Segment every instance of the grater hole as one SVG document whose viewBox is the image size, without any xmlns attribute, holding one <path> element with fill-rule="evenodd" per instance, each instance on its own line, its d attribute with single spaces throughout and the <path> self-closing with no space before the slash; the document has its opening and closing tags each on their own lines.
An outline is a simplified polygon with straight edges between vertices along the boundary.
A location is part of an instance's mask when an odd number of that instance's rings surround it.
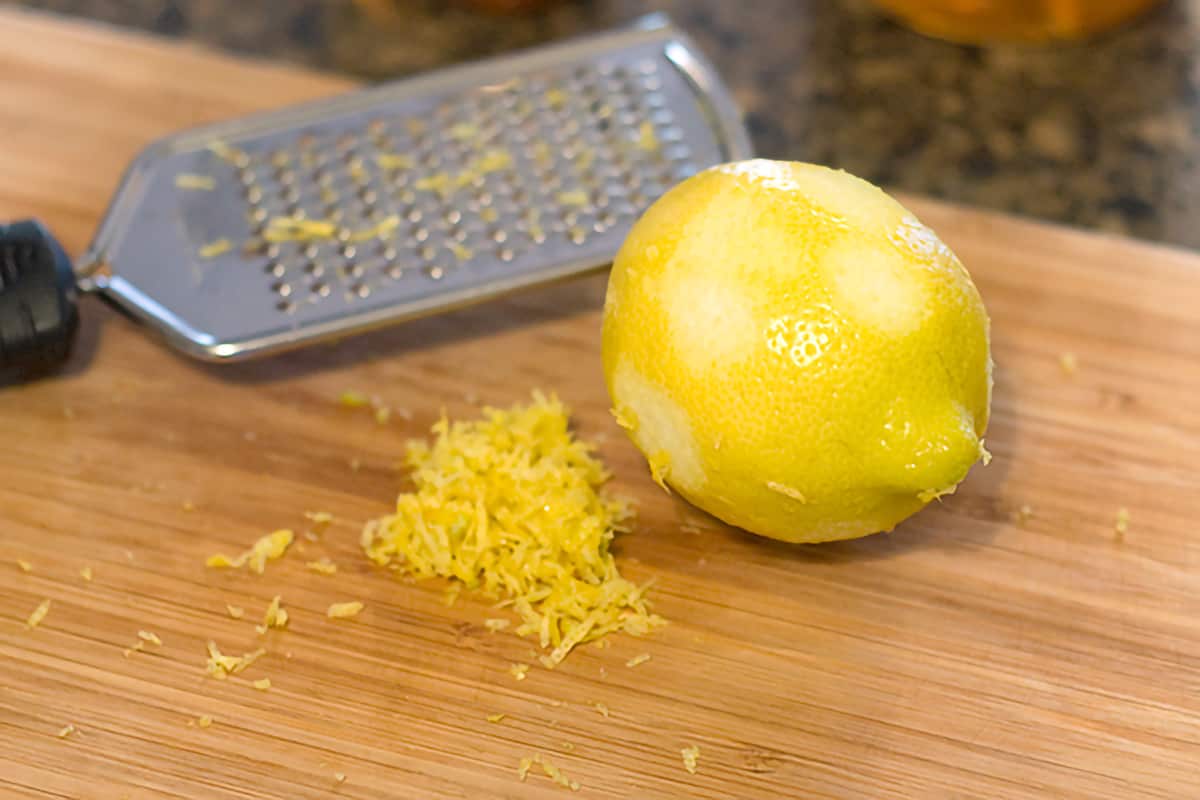
<svg viewBox="0 0 1200 800">
<path fill-rule="evenodd" d="M 384 270 L 384 272 L 390 279 L 397 280 L 403 277 L 404 271 L 399 265 L 388 265 Z"/>
<path fill-rule="evenodd" d="M 281 312 L 286 313 L 291 313 L 295 311 L 295 304 L 289 300 L 281 299 L 276 304 L 276 309 Z"/>
<path fill-rule="evenodd" d="M 272 290 L 280 296 L 285 298 L 290 296 L 292 293 L 292 288 L 290 284 L 282 281 L 278 281 L 272 285 Z"/>
<path fill-rule="evenodd" d="M 328 296 L 331 292 L 330 285 L 324 281 L 317 281 L 312 284 L 310 288 L 313 294 L 322 297 Z"/>
<path fill-rule="evenodd" d="M 309 262 L 305 267 L 305 271 L 311 278 L 319 278 L 323 276 L 325 271 L 322 264 L 315 262 Z"/>
<path fill-rule="evenodd" d="M 510 262 L 515 258 L 515 254 L 512 248 L 506 247 L 502 247 L 497 251 L 497 255 L 503 262 Z"/>
<path fill-rule="evenodd" d="M 352 294 L 360 298 L 367 298 L 370 294 L 370 288 L 366 283 L 358 282 L 351 287 Z"/>
<path fill-rule="evenodd" d="M 435 265 L 427 267 L 424 271 L 426 275 L 433 280 L 440 280 L 445 276 L 445 271 L 442 266 Z"/>
<path fill-rule="evenodd" d="M 281 264 L 277 262 L 269 262 L 265 269 L 265 272 L 270 275 L 276 277 L 282 277 L 285 273 L 285 267 Z"/>
<path fill-rule="evenodd" d="M 348 260 L 355 258 L 357 251 L 353 244 L 346 244 L 341 247 L 340 252 L 343 258 Z"/>
</svg>

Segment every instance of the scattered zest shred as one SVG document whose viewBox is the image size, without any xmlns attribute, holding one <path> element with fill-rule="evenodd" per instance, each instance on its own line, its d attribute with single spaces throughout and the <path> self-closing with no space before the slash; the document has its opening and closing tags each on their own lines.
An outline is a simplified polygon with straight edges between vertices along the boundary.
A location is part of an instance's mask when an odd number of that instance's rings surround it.
<svg viewBox="0 0 1200 800">
<path fill-rule="evenodd" d="M 326 611 L 329 618 L 348 618 L 353 617 L 360 613 L 364 607 L 364 603 L 357 601 L 344 602 L 331 604 Z"/>
<path fill-rule="evenodd" d="M 518 682 L 526 679 L 530 665 L 523 663 L 514 663 L 509 667 L 508 671 Z"/>
<path fill-rule="evenodd" d="M 281 596 L 275 595 L 271 601 L 265 613 L 263 623 L 255 628 L 260 635 L 267 633 L 269 629 L 276 628 L 282 629 L 287 626 L 289 619 L 288 612 L 280 606 Z"/>
<path fill-rule="evenodd" d="M 519 761 L 517 773 L 520 780 L 525 781 L 532 768 L 536 765 L 540 767 L 544 775 L 560 786 L 577 792 L 581 787 L 577 781 L 569 779 L 562 771 L 547 758 L 539 754 L 530 757 L 524 757 Z"/>
<path fill-rule="evenodd" d="M 484 627 L 491 632 L 497 632 L 510 626 L 510 620 L 499 618 L 484 619 Z"/>
<path fill-rule="evenodd" d="M 626 662 L 626 666 L 630 668 L 636 667 L 652 659 L 650 653 L 644 653 L 631 658 Z"/>
<path fill-rule="evenodd" d="M 223 680 L 230 675 L 239 673 L 251 665 L 266 652 L 263 648 L 243 655 L 239 657 L 223 655 L 214 642 L 210 640 L 207 645 L 209 655 L 206 666 L 207 673 L 212 677 Z"/>
<path fill-rule="evenodd" d="M 309 570 L 324 575 L 332 575 L 336 573 L 338 568 L 336 564 L 332 562 L 327 558 L 323 558 L 317 561 L 307 562 L 305 566 Z"/>
<path fill-rule="evenodd" d="M 37 628 L 46 616 L 52 603 L 49 599 L 45 599 L 39 604 L 29 616 L 26 621 L 26 627 L 30 630 Z"/>
<path fill-rule="evenodd" d="M 1063 352 L 1059 357 L 1059 365 L 1064 374 L 1071 376 L 1076 374 L 1078 370 L 1078 360 L 1076 355 L 1071 352 Z"/>
<path fill-rule="evenodd" d="M 137 635 L 140 641 L 155 645 L 161 647 L 163 643 L 160 637 L 156 634 L 152 632 L 144 630 L 139 630 Z"/>
<path fill-rule="evenodd" d="M 597 702 L 592 704 L 593 708 L 605 718 L 610 718 L 610 710 L 606 704 Z"/>
<path fill-rule="evenodd" d="M 1118 541 L 1123 540 L 1125 535 L 1128 531 L 1128 528 L 1131 517 L 1128 509 L 1124 507 L 1118 509 L 1114 529 Z"/>
<path fill-rule="evenodd" d="M 700 748 L 694 745 L 686 747 L 681 750 L 682 759 L 686 770 L 691 774 L 696 774 L 698 760 L 700 753 Z"/>
<path fill-rule="evenodd" d="M 145 648 L 145 642 L 140 640 L 139 640 L 130 647 L 123 650 L 123 657 L 127 659 L 131 657 L 136 652 L 143 652 Z"/>
<path fill-rule="evenodd" d="M 245 612 L 242 607 L 227 604 L 226 609 L 229 616 L 234 619 L 239 619 L 243 618 Z"/>
<path fill-rule="evenodd" d="M 641 123 L 638 130 L 638 136 L 637 145 L 639 149 L 646 151 L 656 151 L 659 147 L 659 141 L 653 123 L 648 120 Z"/>
<path fill-rule="evenodd" d="M 65 739 L 77 732 L 77 727 L 73 724 L 68 724 L 57 732 L 56 736 L 61 739 Z"/>
<path fill-rule="evenodd" d="M 356 408 L 368 406 L 371 402 L 370 397 L 361 392 L 353 390 L 345 390 L 339 397 L 339 404 L 348 408 Z"/>
<path fill-rule="evenodd" d="M 199 728 L 206 729 L 212 726 L 213 719 L 210 715 L 201 715 L 196 719 L 195 723 Z"/>
<path fill-rule="evenodd" d="M 340 784 L 345 782 L 347 779 L 346 773 L 339 772 L 335 772 L 333 776 L 335 782 Z"/>
<path fill-rule="evenodd" d="M 270 678 L 263 678 L 253 681 L 253 687 L 259 691 L 266 691 L 270 689 L 272 685 Z"/>
<path fill-rule="evenodd" d="M 559 664 L 575 646 L 619 631 L 642 636 L 665 623 L 650 611 L 644 596 L 646 588 L 621 577 L 609 548 L 615 534 L 626 530 L 631 514 L 626 501 L 607 495 L 601 488 L 609 476 L 588 444 L 575 439 L 569 428 L 568 410 L 558 399 L 535 392 L 531 404 L 504 409 L 484 408 L 482 420 L 451 422 L 444 417 L 433 426 L 435 442 L 413 441 L 408 444 L 406 463 L 413 471 L 414 492 L 399 495 L 395 514 L 368 522 L 362 533 L 362 547 L 372 562 L 418 578 L 446 577 L 471 590 L 502 599 L 499 606 L 512 608 L 519 616 L 518 635 L 535 637 L 548 653 L 540 658 L 547 668 Z"/>
<path fill-rule="evenodd" d="M 489 714 L 486 718 L 489 723 L 498 723 L 506 718 L 506 714 L 502 713 L 497 713 L 493 714 Z"/>
<path fill-rule="evenodd" d="M 24 573 L 29 573 L 33 570 L 33 566 L 29 561 L 22 559 L 17 559 L 16 562 L 17 567 Z"/>
<path fill-rule="evenodd" d="M 79 573 L 81 578 L 86 582 L 91 582 L 94 576 L 92 568 L 90 566 L 86 566 L 81 569 Z"/>
<path fill-rule="evenodd" d="M 280 529 L 257 540 L 251 548 L 235 557 L 219 554 L 211 556 L 205 561 L 208 568 L 240 568 L 244 566 L 256 574 L 263 574 L 267 562 L 282 557 L 294 540 L 294 534 L 292 530 Z"/>
<path fill-rule="evenodd" d="M 325 511 L 306 511 L 304 514 L 305 518 L 311 521 L 318 526 L 325 526 L 331 523 L 334 519 L 333 513 Z"/>
</svg>

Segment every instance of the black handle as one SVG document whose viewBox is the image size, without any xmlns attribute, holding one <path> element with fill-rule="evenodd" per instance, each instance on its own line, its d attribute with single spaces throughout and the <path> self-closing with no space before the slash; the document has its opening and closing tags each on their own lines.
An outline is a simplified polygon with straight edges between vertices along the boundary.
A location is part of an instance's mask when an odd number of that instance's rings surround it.
<svg viewBox="0 0 1200 800">
<path fill-rule="evenodd" d="M 78 324 L 75 281 L 70 262 L 62 248 L 41 224 L 31 219 L 7 225 L 0 225 L 0 379 L 10 374 L 25 376 L 50 370 L 60 365 L 69 353 Z"/>
</svg>

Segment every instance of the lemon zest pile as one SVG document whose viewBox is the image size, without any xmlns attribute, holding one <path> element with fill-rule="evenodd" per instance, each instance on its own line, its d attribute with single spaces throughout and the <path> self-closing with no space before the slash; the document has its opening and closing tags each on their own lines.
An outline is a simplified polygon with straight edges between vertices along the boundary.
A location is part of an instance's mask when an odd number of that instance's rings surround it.
<svg viewBox="0 0 1200 800">
<path fill-rule="evenodd" d="M 620 576 L 608 546 L 631 515 L 626 503 L 600 490 L 609 475 L 587 444 L 574 438 L 568 427 L 568 410 L 558 399 L 535 393 L 531 404 L 507 409 L 485 408 L 483 419 L 451 423 L 444 418 L 434 425 L 435 443 L 411 442 L 406 453 L 416 491 L 398 496 L 396 513 L 367 523 L 361 545 L 371 561 L 421 578 L 446 577 L 501 600 L 500 606 L 511 606 L 521 618 L 517 634 L 537 637 L 541 647 L 551 651 L 540 659 L 548 668 L 560 663 L 575 646 L 619 630 L 640 636 L 663 624 L 662 618 L 649 612 L 642 587 Z"/>
<path fill-rule="evenodd" d="M 327 610 L 327 616 L 334 619 L 354 617 L 363 610 L 364 606 L 362 602 L 356 601 L 348 601 L 350 602 L 335 603 L 330 605 Z"/>
<path fill-rule="evenodd" d="M 251 548 L 235 557 L 219 554 L 211 556 L 206 560 L 206 566 L 212 568 L 239 568 L 246 566 L 255 574 L 263 574 L 267 562 L 282 557 L 294 540 L 294 532 L 287 529 L 280 529 L 257 540 Z"/>
<path fill-rule="evenodd" d="M 212 677 L 223 680 L 232 674 L 236 674 L 241 672 L 252 664 L 266 652 L 263 648 L 244 654 L 240 657 L 223 655 L 214 641 L 207 642 L 208 658 L 206 664 L 206 671 Z"/>
<path fill-rule="evenodd" d="M 700 747 L 693 745 L 682 749 L 681 753 L 685 769 L 691 774 L 696 774 L 698 760 L 700 753 Z"/>
<path fill-rule="evenodd" d="M 46 616 L 51 606 L 51 601 L 45 598 L 29 616 L 26 621 L 26 625 L 27 629 L 32 630 L 39 626 Z"/>
</svg>

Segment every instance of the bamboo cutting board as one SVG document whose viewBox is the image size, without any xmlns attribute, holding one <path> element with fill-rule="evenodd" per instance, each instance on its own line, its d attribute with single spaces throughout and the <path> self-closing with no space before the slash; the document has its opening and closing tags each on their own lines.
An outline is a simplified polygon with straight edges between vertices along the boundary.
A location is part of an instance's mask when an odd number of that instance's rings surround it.
<svg viewBox="0 0 1200 800">
<path fill-rule="evenodd" d="M 577 796 L 596 798 L 1200 798 L 1200 257 L 916 200 L 913 204 L 972 268 L 993 317 L 998 379 L 989 468 L 976 470 L 958 493 L 886 535 L 830 546 L 788 547 L 725 528 L 658 490 L 608 414 L 597 349 L 602 279 L 585 281 L 248 366 L 208 367 L 180 359 L 99 303 L 85 302 L 81 342 L 67 371 L 46 382 L 0 390 L 0 796 L 19 798 L 553 798 L 566 792 L 538 774 L 519 782 L 518 759 L 541 752 L 583 785 Z M 534 386 L 560 392 L 640 510 L 637 531 L 617 545 L 623 570 L 638 581 L 656 577 L 655 606 L 672 624 L 650 639 L 615 638 L 610 649 L 582 648 L 554 672 L 536 668 L 520 683 L 506 671 L 513 661 L 530 661 L 528 642 L 481 626 L 495 612 L 477 601 L 444 606 L 442 585 L 405 584 L 371 567 L 357 549 L 359 525 L 389 508 L 399 485 L 393 466 L 407 438 L 422 435 L 443 406 L 455 417 L 525 398 Z M 76 253 L 85 244 L 125 164 L 145 141 L 179 127 L 341 90 L 346 82 L 7 11 L 0 13 L 0 218 L 41 216 Z M 302 511 L 322 509 L 337 516 L 323 540 L 270 565 L 262 577 L 204 570 L 206 555 L 239 550 L 275 527 L 305 528 Z M 238 654 L 259 646 L 253 626 L 276 593 L 293 616 L 290 629 L 267 638 L 268 654 L 239 678 L 216 682 L 203 674 L 206 639 Z M 383 425 L 334 401 L 353 386 L 413 413 Z M 356 620 L 326 620 L 328 603 L 355 599 L 367 605 Z M 333 578 L 306 571 L 302 563 L 326 554 L 342 567 Z M 161 636 L 163 644 L 123 658 L 141 628 Z M 46 597 L 53 603 L 41 627 L 27 631 L 23 620 Z M 701 747 L 697 774 L 684 770 L 681 747 Z M 1131 514 L 1124 537 L 1113 529 L 1121 506 Z M 1059 368 L 1064 352 L 1078 356 L 1076 375 Z M 230 619 L 225 604 L 245 607 L 247 620 Z M 271 691 L 254 691 L 250 679 L 270 677 Z M 642 652 L 653 659 L 633 669 L 624 663 Z"/>
</svg>

